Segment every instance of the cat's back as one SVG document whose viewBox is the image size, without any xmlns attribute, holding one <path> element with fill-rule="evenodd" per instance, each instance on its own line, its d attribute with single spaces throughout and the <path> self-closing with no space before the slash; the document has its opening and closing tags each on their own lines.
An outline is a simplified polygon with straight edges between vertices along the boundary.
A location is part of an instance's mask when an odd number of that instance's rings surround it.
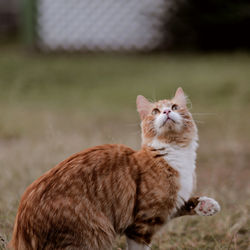
<svg viewBox="0 0 250 250">
<path fill-rule="evenodd" d="M 22 198 L 21 203 L 26 201 L 31 203 L 35 200 L 41 201 L 41 200 L 45 201 L 51 198 L 55 199 L 61 196 L 65 199 L 67 197 L 75 198 L 79 195 L 86 195 L 87 199 L 97 198 L 102 193 L 107 192 L 106 188 L 113 191 L 112 189 L 117 187 L 117 185 L 122 185 L 124 180 L 130 175 L 130 166 L 133 165 L 133 157 L 130 156 L 135 152 L 128 147 L 118 144 L 106 144 L 86 149 L 69 157 L 44 174 L 30 185 L 25 192 Z"/>
<path fill-rule="evenodd" d="M 28 187 L 23 196 L 20 203 L 16 219 L 12 245 L 19 244 L 17 239 L 31 239 L 33 234 L 37 240 L 26 244 L 35 244 L 35 247 L 39 248 L 41 243 L 41 239 L 45 239 L 49 242 L 54 242 L 55 245 L 67 234 L 68 239 L 63 244 L 67 244 L 76 240 L 81 243 L 79 237 L 87 238 L 93 228 L 98 231 L 103 232 L 107 232 L 110 236 L 123 231 L 131 222 L 131 218 L 136 192 L 136 185 L 133 178 L 133 167 L 135 164 L 133 155 L 135 151 L 123 145 L 115 144 L 108 144 L 90 148 L 82 151 L 71 156 L 47 172 Z M 59 248 L 65 246 L 58 243 Z M 89 235 L 89 241 L 91 241 L 91 235 Z M 100 242 L 105 240 L 100 238 Z"/>
<path fill-rule="evenodd" d="M 31 189 L 39 188 L 37 190 L 41 195 L 45 195 L 51 192 L 60 191 L 63 189 L 67 189 L 74 184 L 78 184 L 80 189 L 83 185 L 90 185 L 91 182 L 98 182 L 99 177 L 101 179 L 106 178 L 113 173 L 119 171 L 123 171 L 124 174 L 126 169 L 130 164 L 133 157 L 130 156 L 135 152 L 131 149 L 123 145 L 117 144 L 106 144 L 103 145 L 92 147 L 79 152 L 69 157 L 44 174 L 29 186 L 26 193 Z M 48 189 L 47 185 L 51 185 Z M 80 181 L 82 182 L 80 185 Z M 36 192 L 36 196 L 38 195 Z"/>
</svg>

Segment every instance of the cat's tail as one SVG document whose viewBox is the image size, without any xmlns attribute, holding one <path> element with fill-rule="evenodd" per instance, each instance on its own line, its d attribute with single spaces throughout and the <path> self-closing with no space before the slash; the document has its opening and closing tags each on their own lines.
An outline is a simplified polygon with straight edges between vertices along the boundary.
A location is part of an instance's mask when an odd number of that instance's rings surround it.
<svg viewBox="0 0 250 250">
<path fill-rule="evenodd" d="M 12 238 L 8 245 L 8 249 L 15 249 L 15 250 L 19 249 L 18 247 L 19 243 L 17 242 L 19 242 L 18 238 L 17 227 L 17 219 L 18 215 L 17 214 L 14 226 L 13 235 L 12 233 Z"/>
<path fill-rule="evenodd" d="M 27 245 L 23 239 L 22 234 L 20 227 L 18 227 L 18 214 L 17 214 L 14 226 L 14 228 L 11 241 L 7 244 L 7 249 L 16 250 L 27 250 L 31 248 L 27 248 Z"/>
</svg>

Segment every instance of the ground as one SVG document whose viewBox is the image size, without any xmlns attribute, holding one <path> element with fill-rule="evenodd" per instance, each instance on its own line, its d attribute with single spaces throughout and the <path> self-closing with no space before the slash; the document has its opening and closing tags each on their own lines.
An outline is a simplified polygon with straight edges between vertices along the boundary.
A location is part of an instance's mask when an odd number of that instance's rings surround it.
<svg viewBox="0 0 250 250">
<path fill-rule="evenodd" d="M 140 148 L 140 133 L 139 118 L 136 112 L 135 99 L 139 93 L 153 100 L 172 97 L 177 87 L 182 86 L 190 99 L 189 107 L 198 125 L 200 137 L 197 164 L 198 184 L 195 194 L 214 197 L 221 204 L 221 212 L 214 217 L 189 217 L 176 219 L 169 223 L 163 231 L 153 242 L 152 249 L 249 249 L 250 227 L 250 142 L 249 138 L 250 118 L 250 55 L 245 53 L 221 54 L 164 54 L 139 55 L 89 54 L 51 54 L 27 53 L 16 48 L 0 48 L 0 237 L 10 240 L 15 216 L 20 198 L 26 187 L 44 172 L 73 153 L 94 145 L 106 143 L 123 143 L 135 149 Z M 124 249 L 124 238 L 118 238 L 115 249 Z"/>
</svg>

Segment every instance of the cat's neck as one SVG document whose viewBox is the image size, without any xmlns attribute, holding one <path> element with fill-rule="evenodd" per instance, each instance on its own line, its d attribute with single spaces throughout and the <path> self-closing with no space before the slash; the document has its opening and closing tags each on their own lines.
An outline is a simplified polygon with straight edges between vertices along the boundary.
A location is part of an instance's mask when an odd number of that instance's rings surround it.
<svg viewBox="0 0 250 250">
<path fill-rule="evenodd" d="M 166 143 L 158 140 L 157 138 L 148 143 L 147 146 L 159 152 L 169 165 L 175 169 L 175 170 L 184 172 L 189 171 L 193 172 L 195 168 L 196 154 L 196 150 L 198 146 L 197 142 L 198 138 L 196 137 L 191 140 L 189 144 L 184 146 L 174 143 Z"/>
<path fill-rule="evenodd" d="M 195 177 L 196 150 L 198 145 L 197 140 L 197 136 L 191 140 L 189 144 L 184 146 L 183 145 L 179 145 L 175 143 L 165 143 L 155 139 L 148 143 L 147 146 L 159 152 L 159 156 L 160 154 L 168 164 L 168 165 L 177 170 L 180 176 L 180 189 L 178 193 L 178 198 L 179 202 L 178 202 L 177 206 L 181 206 L 183 202 L 189 199 L 194 187 L 195 183 L 194 177 Z"/>
<path fill-rule="evenodd" d="M 178 143 L 174 141 L 168 142 L 167 140 L 167 142 L 160 140 L 157 138 L 155 138 L 149 141 L 143 143 L 142 146 L 146 146 L 154 149 L 155 150 L 164 152 L 169 153 L 177 150 L 178 151 L 187 151 L 196 152 L 196 150 L 198 146 L 198 136 L 193 136 L 195 137 L 191 139 L 190 138 L 189 143 Z"/>
</svg>

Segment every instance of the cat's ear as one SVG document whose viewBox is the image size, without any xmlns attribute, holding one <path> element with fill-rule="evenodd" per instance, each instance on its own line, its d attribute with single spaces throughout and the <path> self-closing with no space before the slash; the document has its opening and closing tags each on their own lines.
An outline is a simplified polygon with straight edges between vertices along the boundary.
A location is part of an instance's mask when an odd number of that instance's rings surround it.
<svg viewBox="0 0 250 250">
<path fill-rule="evenodd" d="M 141 120 L 142 120 L 148 115 L 150 108 L 151 104 L 144 96 L 140 95 L 138 95 L 136 101 L 137 106 L 137 110 L 139 113 Z"/>
<path fill-rule="evenodd" d="M 187 98 L 182 88 L 180 87 L 179 87 L 176 92 L 174 98 L 173 98 L 175 102 L 182 106 L 186 107 L 187 99 Z"/>
</svg>

